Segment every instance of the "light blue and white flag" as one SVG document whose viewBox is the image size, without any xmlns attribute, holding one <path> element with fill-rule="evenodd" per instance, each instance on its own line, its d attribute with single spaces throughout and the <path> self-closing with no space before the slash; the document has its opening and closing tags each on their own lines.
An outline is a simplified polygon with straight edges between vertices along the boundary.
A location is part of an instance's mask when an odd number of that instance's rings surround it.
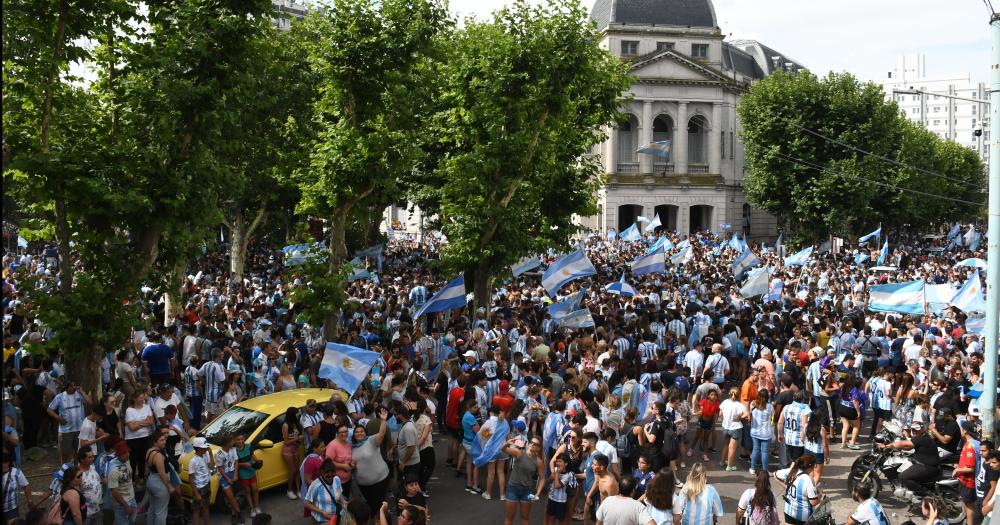
<svg viewBox="0 0 1000 525">
<path fill-rule="evenodd" d="M 689 261 L 693 256 L 693 248 L 689 245 L 688 245 L 677 253 L 671 256 L 670 259 L 671 264 L 677 266 L 682 265 Z"/>
<path fill-rule="evenodd" d="M 740 253 L 747 251 L 748 247 L 745 241 L 740 239 L 738 233 L 734 233 L 728 244 L 729 248 Z"/>
<path fill-rule="evenodd" d="M 982 237 L 982 233 L 976 231 L 973 237 L 973 239 L 969 247 L 971 251 L 976 252 L 979 248 L 981 243 Z"/>
<path fill-rule="evenodd" d="M 979 269 L 976 269 L 974 272 L 950 301 L 949 304 L 967 313 L 978 312 L 982 313 L 986 311 L 986 301 L 982 285 L 980 280 Z"/>
<path fill-rule="evenodd" d="M 654 216 L 653 220 L 649 222 L 649 223 L 645 228 L 645 233 L 653 233 L 657 227 L 661 227 L 662 225 L 661 221 L 657 212 Z"/>
<path fill-rule="evenodd" d="M 861 244 L 865 244 L 869 240 L 874 237 L 877 239 L 880 239 L 881 233 L 881 225 L 876 230 L 859 238 L 858 243 Z"/>
<path fill-rule="evenodd" d="M 801 266 L 805 264 L 810 258 L 813 252 L 813 247 L 810 246 L 784 259 L 783 265 L 784 267 Z"/>
<path fill-rule="evenodd" d="M 924 289 L 926 284 L 922 281 L 911 281 L 913 282 L 896 283 L 872 286 L 869 291 L 868 309 L 873 311 L 905 313 L 909 314 L 920 315 L 925 312 L 925 296 Z"/>
<path fill-rule="evenodd" d="M 580 309 L 583 297 L 583 291 L 581 290 L 564 298 L 560 301 L 555 302 L 548 307 L 548 312 L 551 316 L 553 320 L 558 321 L 573 312 Z"/>
<path fill-rule="evenodd" d="M 970 225 L 970 228 L 963 237 L 964 244 L 970 247 L 975 239 L 977 233 L 976 229 L 974 225 Z"/>
<path fill-rule="evenodd" d="M 284 265 L 287 267 L 301 264 L 307 261 L 321 256 L 324 249 L 323 243 L 317 243 L 289 245 L 282 248 Z"/>
<path fill-rule="evenodd" d="M 770 267 L 764 267 L 753 272 L 745 284 L 740 289 L 740 295 L 745 298 L 760 296 L 766 294 L 769 288 L 770 278 L 773 272 Z"/>
<path fill-rule="evenodd" d="M 641 215 L 636 217 L 636 221 L 639 223 L 649 223 L 652 221 L 646 217 Z"/>
<path fill-rule="evenodd" d="M 382 257 L 384 246 L 383 244 L 378 244 L 357 252 L 356 257 L 367 258 L 375 260 L 377 271 L 382 272 L 382 267 L 383 259 Z"/>
<path fill-rule="evenodd" d="M 467 303 L 466 293 L 464 283 L 464 277 L 460 275 L 448 283 L 430 299 L 414 314 L 413 318 L 417 319 L 423 314 L 440 312 L 462 307 Z"/>
<path fill-rule="evenodd" d="M 389 223 L 386 223 L 386 229 L 387 239 L 391 240 L 395 238 L 395 232 Z"/>
<path fill-rule="evenodd" d="M 625 273 L 623 272 L 619 281 L 611 283 L 605 286 L 605 290 L 609 293 L 615 294 L 624 297 L 634 297 L 636 294 L 636 290 L 625 281 Z"/>
<path fill-rule="evenodd" d="M 646 254 L 651 254 L 665 245 L 668 241 L 666 236 L 660 236 L 648 249 Z"/>
<path fill-rule="evenodd" d="M 960 230 L 960 223 L 955 223 L 949 232 L 947 236 L 947 240 L 951 240 L 960 235 L 961 231 Z"/>
<path fill-rule="evenodd" d="M 620 236 L 620 239 L 626 241 L 639 241 L 642 237 L 635 223 L 633 223 L 630 227 L 623 231 Z"/>
<path fill-rule="evenodd" d="M 973 267 L 982 269 L 986 269 L 987 265 L 986 261 L 980 258 L 967 258 L 955 264 L 954 267 Z"/>
<path fill-rule="evenodd" d="M 860 266 L 864 262 L 870 259 L 870 257 L 868 254 L 859 252 L 859 253 L 855 254 L 854 259 L 854 266 Z"/>
<path fill-rule="evenodd" d="M 441 370 L 442 365 L 451 355 L 454 351 L 454 348 L 450 346 L 444 346 L 443 350 L 438 362 L 427 373 L 425 377 L 430 384 L 434 384 Z"/>
<path fill-rule="evenodd" d="M 556 261 L 543 273 L 542 280 L 542 284 L 546 289 L 551 297 L 555 297 L 559 289 L 564 285 L 574 280 L 584 277 L 597 274 L 596 269 L 588 258 L 583 250 L 578 250 L 563 257 Z"/>
<path fill-rule="evenodd" d="M 558 324 L 564 328 L 590 328 L 596 325 L 588 308 L 584 308 L 570 313 L 570 314 L 560 320 Z"/>
<path fill-rule="evenodd" d="M 633 276 L 637 276 L 665 271 L 665 254 L 662 248 L 660 248 L 647 255 L 636 258 L 630 265 Z"/>
<path fill-rule="evenodd" d="M 783 280 L 776 278 L 771 281 L 770 288 L 766 297 L 764 298 L 768 301 L 781 301 L 781 297 L 783 289 Z"/>
<path fill-rule="evenodd" d="M 686 239 L 678 243 L 676 247 L 679 249 L 683 249 L 688 247 L 689 246 L 690 246 L 690 239 Z"/>
<path fill-rule="evenodd" d="M 478 467 L 485 465 L 497 457 L 509 434 L 509 424 L 504 420 L 496 420 L 494 424 L 485 423 L 476 436 L 472 441 L 472 446 L 470 453 L 473 459 L 473 463 Z"/>
<path fill-rule="evenodd" d="M 339 388 L 343 389 L 352 396 L 368 374 L 373 365 L 380 357 L 379 353 L 366 350 L 357 347 L 329 342 L 326 346 L 321 364 L 317 376 L 333 381 Z"/>
<path fill-rule="evenodd" d="M 948 307 L 951 300 L 955 297 L 956 293 L 955 289 L 950 284 L 925 284 L 925 299 L 929 310 L 936 315 L 940 316 L 944 309 Z"/>
<path fill-rule="evenodd" d="M 776 249 L 777 248 L 784 245 L 783 235 L 783 231 L 782 234 L 781 232 L 776 240 L 775 245 Z"/>
<path fill-rule="evenodd" d="M 880 251 L 877 259 L 876 264 L 880 266 L 884 264 L 887 260 L 889 251 L 888 244 L 888 240 L 886 239 L 881 250 Z"/>
<path fill-rule="evenodd" d="M 607 238 L 609 241 L 613 241 L 617 238 L 617 234 L 615 230 L 613 229 L 608 229 L 607 232 Z"/>
<path fill-rule="evenodd" d="M 354 268 L 351 275 L 348 278 L 348 282 L 354 282 L 359 280 L 370 279 L 371 275 L 367 269 L 359 268 Z"/>
<path fill-rule="evenodd" d="M 748 248 L 737 257 L 732 266 L 732 271 L 737 279 L 741 279 L 747 270 L 760 263 L 760 259 Z"/>
<path fill-rule="evenodd" d="M 536 268 L 541 265 L 542 262 L 539 256 L 533 257 L 526 257 L 510 267 L 514 277 L 518 277 L 526 272 Z"/>
</svg>

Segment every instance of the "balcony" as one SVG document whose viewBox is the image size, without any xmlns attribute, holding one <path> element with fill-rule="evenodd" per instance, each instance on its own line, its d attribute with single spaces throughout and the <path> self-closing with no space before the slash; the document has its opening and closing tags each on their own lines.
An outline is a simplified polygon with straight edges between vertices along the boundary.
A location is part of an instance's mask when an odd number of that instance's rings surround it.
<svg viewBox="0 0 1000 525">
<path fill-rule="evenodd" d="M 691 164 L 688 168 L 688 174 L 709 174 L 709 166 L 706 164 Z"/>
<path fill-rule="evenodd" d="M 619 162 L 617 165 L 617 173 L 639 173 L 639 162 Z"/>
<path fill-rule="evenodd" d="M 674 165 L 670 163 L 653 163 L 653 174 L 656 175 L 670 174 L 674 173 Z"/>
</svg>

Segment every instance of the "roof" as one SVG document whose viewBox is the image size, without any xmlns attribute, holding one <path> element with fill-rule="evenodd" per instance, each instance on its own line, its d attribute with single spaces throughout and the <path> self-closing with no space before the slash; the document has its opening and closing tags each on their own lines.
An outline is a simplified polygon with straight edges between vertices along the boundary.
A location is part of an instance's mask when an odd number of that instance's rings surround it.
<svg viewBox="0 0 1000 525">
<path fill-rule="evenodd" d="M 785 54 L 778 51 L 756 40 L 748 39 L 736 39 L 726 42 L 734 47 L 744 51 L 754 58 L 758 65 L 763 71 L 765 75 L 769 75 L 778 70 L 794 71 L 802 69 L 807 69 L 802 63 L 789 57 Z"/>
<path fill-rule="evenodd" d="M 753 79 L 760 79 L 766 76 L 764 72 L 758 64 L 752 55 L 733 45 L 727 42 L 723 42 L 723 50 L 722 54 L 723 64 L 723 69 L 730 71 L 735 71 L 740 74 Z"/>
<path fill-rule="evenodd" d="M 630 25 L 696 27 L 718 28 L 713 3 L 709 0 L 596 0 L 591 12 L 591 18 L 601 30 L 607 28 L 610 23 Z"/>
<path fill-rule="evenodd" d="M 294 389 L 251 398 L 236 404 L 247 409 L 270 414 L 278 412 L 282 413 L 289 407 L 294 406 L 299 408 L 304 407 L 309 399 L 314 399 L 319 404 L 329 402 L 332 395 L 336 393 L 345 398 L 341 390 L 313 388 Z"/>
</svg>

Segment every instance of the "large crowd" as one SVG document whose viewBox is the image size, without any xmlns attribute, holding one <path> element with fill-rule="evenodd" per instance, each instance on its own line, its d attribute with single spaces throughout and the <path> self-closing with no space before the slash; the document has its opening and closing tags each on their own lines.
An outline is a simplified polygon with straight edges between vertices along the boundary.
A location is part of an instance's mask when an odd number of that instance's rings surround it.
<svg viewBox="0 0 1000 525">
<path fill-rule="evenodd" d="M 918 280 L 960 288 L 974 270 L 955 263 L 979 254 L 942 238 L 893 233 L 892 270 L 874 269 L 878 245 L 819 250 L 803 265 L 784 267 L 779 247 L 750 246 L 774 270 L 769 294 L 744 299 L 731 265 L 740 254 L 725 237 L 702 232 L 688 236 L 669 233 L 668 257 L 689 246 L 692 256 L 659 272 L 631 278 L 634 297 L 606 291 L 653 242 L 589 238 L 582 246 L 598 274 L 572 281 L 551 297 L 535 272 L 500 279 L 489 307 L 464 308 L 412 318 L 449 277 L 433 271 L 441 236 L 393 240 L 369 262 L 370 277 L 349 282 L 335 342 L 381 353 L 361 388 L 288 409 L 279 435 L 288 473 L 286 497 L 302 501 L 304 518 L 313 522 L 425 524 L 432 519 L 431 478 L 453 472 L 470 496 L 501 500 L 506 523 L 526 523 L 534 501 L 544 507 L 545 523 L 713 525 L 725 512 L 718 493 L 708 481 L 709 466 L 747 471 L 754 481 L 733 510 L 741 524 L 811 523 L 823 504 L 823 469 L 836 454 L 854 454 L 891 420 L 902 428 L 900 439 L 877 446 L 914 449 L 915 466 L 904 473 L 904 484 L 930 525 L 943 525 L 939 501 L 925 492 L 925 482 L 940 477 L 941 450 L 955 455 L 959 493 L 969 525 L 976 525 L 993 509 L 1000 454 L 982 435 L 976 385 L 981 389 L 984 342 L 966 327 L 967 314 L 953 307 L 920 315 L 869 312 L 865 307 L 870 285 Z M 130 525 L 143 513 L 148 524 L 209 523 L 209 481 L 216 476 L 233 525 L 268 523 L 272 518 L 261 505 L 255 472 L 260 466 L 246 435 L 227 434 L 214 451 L 197 431 L 247 398 L 302 388 L 339 386 L 320 376 L 325 347 L 321 327 L 309 325 L 289 298 L 291 288 L 307 285 L 279 250 L 251 249 L 244 280 L 231 280 L 225 252 L 208 253 L 190 266 L 179 314 L 166 320 L 163 293 L 142 288 L 143 317 L 127 341 L 99 356 L 103 393 L 92 399 L 68 375 L 62 354 L 42 348 L 52 333 L 27 305 L 28 286 L 55 286 L 54 253 L 6 253 L 3 259 L 4 363 L 3 496 L 6 521 Z M 56 449 L 61 463 L 41 497 L 33 497 L 21 466 L 36 447 Z M 890 525 L 869 483 L 853 486 L 857 508 L 848 521 L 864 525 Z M 569 297 L 591 312 L 594 327 L 566 328 L 550 306 Z M 178 459 L 193 451 L 184 476 Z"/>
</svg>

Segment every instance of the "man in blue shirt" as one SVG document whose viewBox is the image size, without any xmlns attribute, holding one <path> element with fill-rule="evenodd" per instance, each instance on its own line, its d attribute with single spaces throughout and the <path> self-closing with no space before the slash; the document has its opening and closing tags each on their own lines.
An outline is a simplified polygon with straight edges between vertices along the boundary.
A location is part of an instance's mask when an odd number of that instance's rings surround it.
<svg viewBox="0 0 1000 525">
<path fill-rule="evenodd" d="M 141 357 L 146 366 L 152 385 L 156 386 L 168 382 L 171 378 L 171 366 L 170 362 L 173 357 L 173 352 L 171 348 L 163 343 L 162 335 L 156 332 L 149 332 L 148 339 L 152 342 L 144 348 L 141 353 Z"/>
</svg>

